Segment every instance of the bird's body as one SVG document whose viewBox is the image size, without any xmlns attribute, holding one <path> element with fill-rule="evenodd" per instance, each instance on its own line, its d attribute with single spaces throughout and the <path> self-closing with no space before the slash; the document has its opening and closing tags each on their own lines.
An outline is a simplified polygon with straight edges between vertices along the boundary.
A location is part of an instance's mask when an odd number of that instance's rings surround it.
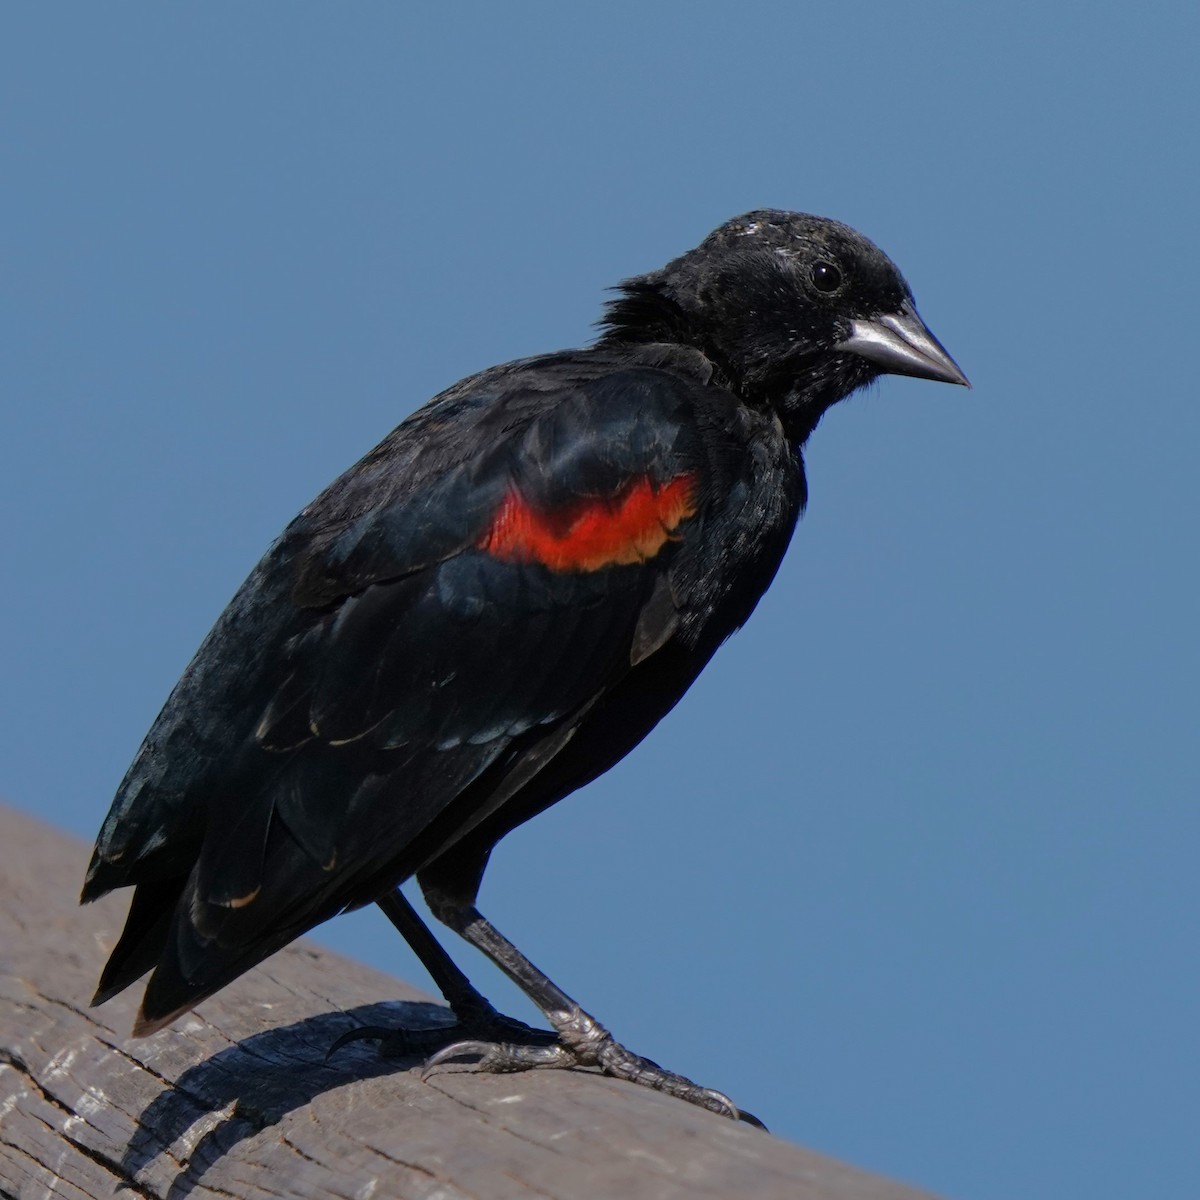
<svg viewBox="0 0 1200 1200">
<path fill-rule="evenodd" d="M 416 874 L 439 916 L 483 948 L 489 934 L 471 932 L 474 898 L 492 846 L 508 831 L 604 771 L 639 742 L 680 697 L 721 643 L 746 620 L 776 571 L 806 498 L 801 445 L 827 406 L 887 368 L 966 382 L 917 319 L 903 279 L 875 248 L 843 225 L 766 211 L 734 220 L 665 270 L 627 284 L 596 347 L 510 363 L 461 381 L 414 414 L 294 519 L 236 595 L 171 695 L 124 780 L 98 841 L 83 897 L 137 885 L 126 929 L 105 970 L 96 999 L 103 1000 L 151 969 L 138 1032 L 157 1029 L 311 927 L 344 909 L 382 899 Z M 553 1019 L 561 992 L 494 953 Z"/>
</svg>

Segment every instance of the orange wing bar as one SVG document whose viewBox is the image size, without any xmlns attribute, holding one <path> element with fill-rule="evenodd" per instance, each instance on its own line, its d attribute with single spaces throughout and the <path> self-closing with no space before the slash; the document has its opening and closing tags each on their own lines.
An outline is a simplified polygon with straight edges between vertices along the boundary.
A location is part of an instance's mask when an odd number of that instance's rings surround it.
<svg viewBox="0 0 1200 1200">
<path fill-rule="evenodd" d="M 647 477 L 636 481 L 612 497 L 581 502 L 563 510 L 545 512 L 532 508 L 515 489 L 510 489 L 501 506 L 477 546 L 500 559 L 516 562 L 536 562 L 554 571 L 593 571 L 609 566 L 634 564 L 654 557 L 670 539 L 675 529 L 695 512 L 693 497 L 696 477 L 689 472 L 657 488 Z"/>
</svg>

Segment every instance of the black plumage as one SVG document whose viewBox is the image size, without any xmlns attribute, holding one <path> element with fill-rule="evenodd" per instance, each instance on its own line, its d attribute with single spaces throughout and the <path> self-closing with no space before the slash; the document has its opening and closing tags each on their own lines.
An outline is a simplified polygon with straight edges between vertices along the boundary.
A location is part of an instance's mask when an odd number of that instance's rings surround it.
<svg viewBox="0 0 1200 1200">
<path fill-rule="evenodd" d="M 481 1042 L 458 1043 L 449 1053 L 474 1053 L 485 1068 L 591 1063 L 726 1112 L 728 1100 L 630 1055 L 525 960 L 473 908 L 491 846 L 505 833 L 612 766 L 672 707 L 723 641 L 746 620 L 776 571 L 806 497 L 801 446 L 828 407 L 887 370 L 965 384 L 965 377 L 920 321 L 903 277 L 877 248 L 845 225 L 805 215 L 762 210 L 730 221 L 666 268 L 622 284 L 594 347 L 508 363 L 461 381 L 415 413 L 296 517 L 242 586 L 175 688 L 125 777 L 97 841 L 82 898 L 136 886 L 124 933 L 104 970 L 95 1000 L 101 1002 L 152 969 L 136 1032 L 154 1032 L 308 929 L 344 909 L 378 900 L 423 957 L 468 1032 L 511 1041 L 514 1030 L 465 982 L 395 889 L 415 874 L 435 914 L 498 961 L 546 1013 L 558 1035 L 502 1050 Z"/>
</svg>

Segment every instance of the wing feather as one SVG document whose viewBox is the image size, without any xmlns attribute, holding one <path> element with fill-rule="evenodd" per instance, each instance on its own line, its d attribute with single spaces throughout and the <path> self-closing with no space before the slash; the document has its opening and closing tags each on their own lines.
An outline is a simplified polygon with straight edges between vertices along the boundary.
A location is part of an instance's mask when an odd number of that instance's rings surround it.
<svg viewBox="0 0 1200 1200">
<path fill-rule="evenodd" d="M 419 867 L 417 846 L 432 837 L 442 846 L 470 828 L 570 742 L 573 730 L 598 697 L 671 639 L 679 621 L 669 577 L 679 540 L 700 516 L 708 466 L 690 413 L 698 380 L 652 366 L 623 367 L 584 352 L 505 368 L 459 385 L 406 423 L 299 515 L 245 584 L 168 701 L 120 791 L 98 845 L 84 896 L 167 876 L 181 897 L 145 1007 L 147 1024 L 198 999 L 342 906 L 366 902 Z M 504 541 L 505 504 L 524 513 L 525 532 Z M 143 964 L 147 941 L 130 926 L 123 941 Z M 126 979 L 118 963 L 105 976 Z"/>
</svg>

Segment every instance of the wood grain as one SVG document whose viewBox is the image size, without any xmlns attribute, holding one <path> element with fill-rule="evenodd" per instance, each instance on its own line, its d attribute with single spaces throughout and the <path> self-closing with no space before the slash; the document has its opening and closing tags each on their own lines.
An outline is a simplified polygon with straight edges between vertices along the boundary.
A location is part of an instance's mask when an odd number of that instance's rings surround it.
<svg viewBox="0 0 1200 1200">
<path fill-rule="evenodd" d="M 660 1095 L 590 1073 L 529 1073 L 512 1076 L 438 1074 L 421 1083 L 414 1060 L 382 1061 L 369 1043 L 354 1043 L 327 1063 L 324 1054 L 336 1035 L 365 1022 L 429 1027 L 446 1021 L 446 1010 L 412 988 L 303 941 L 281 952 L 168 1029 L 142 1040 L 128 1038 L 137 997 L 126 993 L 95 1011 L 85 1005 L 119 929 L 126 900 L 114 896 L 82 909 L 74 904 L 87 855 L 82 843 L 0 805 L 0 1197 L 30 1200 L 110 1197 L 389 1200 L 609 1200 L 788 1197 L 798 1200 L 921 1200 L 924 1195 Z"/>
</svg>

